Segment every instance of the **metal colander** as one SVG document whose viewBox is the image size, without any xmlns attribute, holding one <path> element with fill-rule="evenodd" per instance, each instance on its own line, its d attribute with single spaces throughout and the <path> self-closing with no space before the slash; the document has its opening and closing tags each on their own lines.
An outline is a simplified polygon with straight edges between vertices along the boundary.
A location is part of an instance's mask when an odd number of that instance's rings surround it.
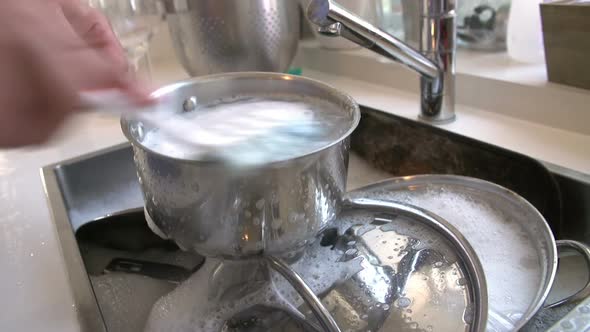
<svg viewBox="0 0 590 332">
<path fill-rule="evenodd" d="M 291 63 L 296 52 L 300 33 L 300 17 L 299 2 L 290 0 L 168 0 L 166 4 L 168 21 L 175 50 L 180 61 L 189 74 L 197 76 L 226 72 L 251 71 L 285 72 Z"/>
</svg>

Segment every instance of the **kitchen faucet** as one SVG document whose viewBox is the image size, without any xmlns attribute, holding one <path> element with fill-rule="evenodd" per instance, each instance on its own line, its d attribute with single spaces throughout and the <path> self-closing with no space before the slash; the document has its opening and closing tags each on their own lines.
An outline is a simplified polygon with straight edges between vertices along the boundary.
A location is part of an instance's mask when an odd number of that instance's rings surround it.
<svg viewBox="0 0 590 332">
<path fill-rule="evenodd" d="M 416 0 L 419 4 L 419 23 L 420 27 L 419 52 L 403 42 L 348 11 L 332 0 L 312 0 L 307 9 L 307 15 L 311 22 L 318 26 L 318 31 L 322 34 L 330 36 L 341 36 L 357 44 L 404 65 L 418 72 L 421 76 L 420 82 L 421 90 L 421 111 L 419 116 L 422 120 L 438 124 L 452 122 L 455 118 L 454 106 L 455 102 L 455 53 L 456 47 L 455 0 Z"/>
</svg>

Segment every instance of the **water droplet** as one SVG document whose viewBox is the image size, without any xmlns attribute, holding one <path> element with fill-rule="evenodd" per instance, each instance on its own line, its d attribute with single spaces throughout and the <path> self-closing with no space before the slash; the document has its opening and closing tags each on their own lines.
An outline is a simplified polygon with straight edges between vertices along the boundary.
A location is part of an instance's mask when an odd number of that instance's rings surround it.
<svg viewBox="0 0 590 332">
<path fill-rule="evenodd" d="M 34 257 L 34 253 L 30 253 L 30 257 Z"/>
<path fill-rule="evenodd" d="M 385 312 L 386 311 L 390 309 L 390 306 L 388 304 L 384 304 L 382 308 Z"/>
<path fill-rule="evenodd" d="M 258 210 L 262 210 L 263 209 L 265 205 L 265 200 L 263 199 L 259 199 L 261 200 L 257 201 L 255 205 Z"/>
<path fill-rule="evenodd" d="M 409 298 L 405 297 L 400 297 L 400 298 L 396 300 L 394 304 L 398 307 L 401 308 L 406 308 L 411 305 L 411 301 Z"/>
<path fill-rule="evenodd" d="M 349 256 L 355 255 L 358 251 L 357 249 L 356 249 L 349 249 L 344 253 Z"/>
<path fill-rule="evenodd" d="M 462 286 L 466 285 L 467 283 L 466 279 L 464 278 L 459 278 L 457 281 L 457 285 Z"/>
<path fill-rule="evenodd" d="M 574 326 L 571 321 L 564 321 L 560 324 L 563 328 L 568 329 L 573 329 L 574 327 Z"/>
<path fill-rule="evenodd" d="M 410 323 L 409 327 L 412 329 L 417 329 L 418 327 L 418 323 L 414 322 Z"/>
<path fill-rule="evenodd" d="M 590 307 L 586 306 L 583 306 L 579 308 L 579 311 L 584 314 L 586 314 L 590 313 Z"/>
<path fill-rule="evenodd" d="M 395 258 L 392 256 L 388 256 L 387 258 L 391 260 L 391 259 Z"/>
<path fill-rule="evenodd" d="M 436 267 L 440 267 L 444 264 L 443 263 L 439 261 L 440 262 L 435 262 L 434 266 Z"/>
</svg>

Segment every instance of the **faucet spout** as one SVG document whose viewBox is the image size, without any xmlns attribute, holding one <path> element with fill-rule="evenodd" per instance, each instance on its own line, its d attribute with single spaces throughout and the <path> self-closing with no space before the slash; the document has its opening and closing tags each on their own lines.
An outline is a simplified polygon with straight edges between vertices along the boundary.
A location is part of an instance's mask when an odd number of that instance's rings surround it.
<svg viewBox="0 0 590 332">
<path fill-rule="evenodd" d="M 421 74 L 421 107 L 420 118 L 426 121 L 437 123 L 444 123 L 453 121 L 455 117 L 454 102 L 455 68 L 454 64 L 455 54 L 455 34 L 456 36 L 454 5 L 454 0 L 414 0 L 421 3 L 420 17 L 416 17 L 421 22 L 420 45 L 420 51 L 416 50 L 398 39 L 383 31 L 347 10 L 332 0 L 312 0 L 307 9 L 307 15 L 310 21 L 318 26 L 318 31 L 323 34 L 331 36 L 341 36 L 357 44 L 397 62 Z"/>
</svg>

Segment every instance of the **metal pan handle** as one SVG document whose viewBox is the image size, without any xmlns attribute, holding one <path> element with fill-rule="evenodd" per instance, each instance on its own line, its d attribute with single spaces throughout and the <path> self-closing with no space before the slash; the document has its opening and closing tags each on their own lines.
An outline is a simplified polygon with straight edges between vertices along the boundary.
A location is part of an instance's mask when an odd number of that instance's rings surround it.
<svg viewBox="0 0 590 332">
<path fill-rule="evenodd" d="M 311 308 L 314 314 L 320 323 L 323 329 L 327 332 L 341 332 L 337 324 L 332 316 L 319 299 L 301 277 L 298 273 L 291 269 L 288 264 L 287 264 L 277 257 L 266 256 L 267 261 L 271 267 L 282 275 L 291 285 Z"/>
<path fill-rule="evenodd" d="M 576 251 L 581 254 L 584 259 L 589 272 L 590 274 L 590 247 L 583 243 L 577 241 L 571 240 L 557 240 L 556 245 L 559 252 L 565 249 L 572 249 Z M 552 308 L 569 303 L 575 302 L 582 299 L 586 298 L 590 296 L 590 277 L 589 279 L 583 288 L 574 294 L 561 300 L 555 302 L 544 306 L 546 308 Z"/>
</svg>

